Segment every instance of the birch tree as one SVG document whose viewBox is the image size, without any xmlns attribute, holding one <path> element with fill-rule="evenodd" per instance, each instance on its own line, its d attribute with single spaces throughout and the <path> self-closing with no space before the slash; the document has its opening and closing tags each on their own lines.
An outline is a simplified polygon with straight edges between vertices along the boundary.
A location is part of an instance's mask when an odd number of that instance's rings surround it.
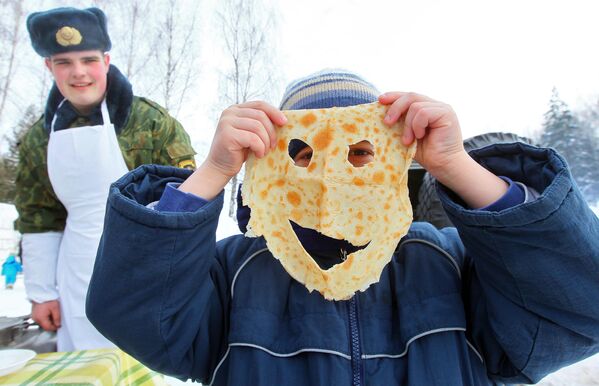
<svg viewBox="0 0 599 386">
<path fill-rule="evenodd" d="M 176 116 L 185 104 L 190 90 L 196 83 L 199 71 L 200 43 L 199 15 L 201 2 L 196 0 L 132 0 L 128 1 L 112 0 L 95 0 L 92 4 L 104 10 L 108 20 L 108 31 L 112 41 L 111 60 L 132 84 L 135 94 L 147 97 L 156 101 Z"/>
<path fill-rule="evenodd" d="M 156 39 L 155 29 L 151 20 L 152 11 L 157 5 L 157 0 L 132 0 L 126 1 L 104 0 L 97 1 L 95 5 L 103 9 L 108 17 L 109 33 L 113 40 L 113 50 L 112 55 L 121 71 L 142 95 L 147 93 L 150 89 L 147 80 L 143 74 L 148 72 L 147 66 L 152 59 L 151 47 Z"/>
<path fill-rule="evenodd" d="M 0 117 L 4 116 L 7 101 L 11 93 L 11 89 L 16 70 L 17 53 L 22 45 L 22 31 L 24 28 L 24 20 L 25 14 L 22 2 L 18 1 L 2 0 L 0 3 L 0 9 L 3 16 L 0 19 L 0 40 L 2 49 L 0 51 Z"/>
<path fill-rule="evenodd" d="M 266 6 L 261 0 L 222 0 L 217 13 L 217 19 L 222 35 L 223 47 L 226 63 L 225 70 L 221 75 L 221 96 L 220 107 L 242 103 L 254 99 L 268 99 L 277 82 L 277 68 L 272 57 L 275 43 L 275 10 Z M 238 176 L 234 176 L 230 182 L 229 216 L 235 219 L 236 207 L 236 194 L 238 187 Z"/>
<path fill-rule="evenodd" d="M 199 62 L 200 50 L 199 40 L 200 36 L 198 2 L 185 0 L 168 0 L 162 10 L 161 15 L 156 24 L 158 35 L 152 48 L 154 59 L 153 73 L 155 74 L 154 84 L 159 96 L 159 102 L 176 116 L 184 105 L 189 92 L 197 81 L 200 70 Z"/>
</svg>

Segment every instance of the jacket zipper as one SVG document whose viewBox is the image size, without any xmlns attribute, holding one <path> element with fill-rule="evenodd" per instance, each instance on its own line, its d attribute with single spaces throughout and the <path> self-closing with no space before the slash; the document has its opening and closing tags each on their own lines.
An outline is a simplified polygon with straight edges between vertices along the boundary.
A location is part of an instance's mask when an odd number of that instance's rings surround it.
<svg viewBox="0 0 599 386">
<path fill-rule="evenodd" d="M 358 386 L 362 385 L 362 375 L 361 354 L 360 339 L 358 317 L 357 294 L 355 294 L 348 303 L 349 320 L 351 339 L 351 348 L 352 382 L 352 386 Z"/>
</svg>

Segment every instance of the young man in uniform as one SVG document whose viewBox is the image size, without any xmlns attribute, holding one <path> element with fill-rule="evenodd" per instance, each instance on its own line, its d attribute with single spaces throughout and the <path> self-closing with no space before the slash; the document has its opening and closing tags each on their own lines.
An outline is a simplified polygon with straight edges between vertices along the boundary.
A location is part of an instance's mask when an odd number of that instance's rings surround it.
<svg viewBox="0 0 599 386">
<path fill-rule="evenodd" d="M 16 203 L 19 216 L 15 226 L 23 235 L 25 281 L 28 297 L 32 303 L 32 318 L 46 330 L 58 330 L 58 351 L 68 351 L 112 346 L 88 321 L 84 312 L 86 294 L 104 221 L 105 206 L 109 185 L 128 171 L 142 164 L 158 164 L 195 168 L 194 153 L 189 137 L 179 122 L 169 115 L 165 109 L 150 100 L 133 95 L 131 83 L 110 61 L 111 41 L 108 34 L 105 14 L 99 9 L 59 8 L 31 14 L 26 22 L 34 50 L 44 58 L 46 66 L 53 76 L 54 84 L 49 94 L 43 117 L 28 130 L 20 143 Z"/>
</svg>

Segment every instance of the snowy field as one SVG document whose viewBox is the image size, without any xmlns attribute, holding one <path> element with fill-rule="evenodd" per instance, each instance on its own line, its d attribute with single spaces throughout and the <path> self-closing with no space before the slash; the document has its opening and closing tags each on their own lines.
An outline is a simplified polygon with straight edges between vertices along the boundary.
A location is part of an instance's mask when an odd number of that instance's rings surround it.
<svg viewBox="0 0 599 386">
<path fill-rule="evenodd" d="M 547 377 L 537 385 L 550 386 L 595 386 L 599 385 L 599 354 L 572 366 L 567 367 Z M 20 316 L 29 314 L 30 310 L 30 306 L 26 299 L 22 274 L 18 277 L 15 290 L 6 290 L 3 285 L 0 291 L 0 316 Z M 168 378 L 168 382 L 173 386 L 195 384 L 191 382 L 182 382 L 176 379 Z"/>
</svg>

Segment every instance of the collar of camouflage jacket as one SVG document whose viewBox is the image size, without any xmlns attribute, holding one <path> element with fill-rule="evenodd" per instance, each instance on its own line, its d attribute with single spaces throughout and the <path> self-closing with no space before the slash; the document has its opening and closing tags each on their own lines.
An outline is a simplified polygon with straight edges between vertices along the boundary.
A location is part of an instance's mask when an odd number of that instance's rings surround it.
<svg viewBox="0 0 599 386">
<path fill-rule="evenodd" d="M 106 100 L 109 113 L 111 120 L 115 127 L 117 134 L 119 134 L 122 128 L 126 125 L 131 109 L 133 98 L 132 86 L 128 80 L 115 65 L 110 65 L 109 71 L 107 75 L 107 95 Z M 60 103 L 64 98 L 54 83 L 48 97 L 44 117 L 44 127 L 49 134 L 51 128 L 51 124 L 54 116 Z M 60 107 L 60 114 L 55 123 L 55 129 L 58 130 L 66 128 L 76 119 L 80 116 L 68 101 Z M 92 121 L 92 125 L 101 123 L 101 118 L 100 105 L 87 117 Z"/>
</svg>

